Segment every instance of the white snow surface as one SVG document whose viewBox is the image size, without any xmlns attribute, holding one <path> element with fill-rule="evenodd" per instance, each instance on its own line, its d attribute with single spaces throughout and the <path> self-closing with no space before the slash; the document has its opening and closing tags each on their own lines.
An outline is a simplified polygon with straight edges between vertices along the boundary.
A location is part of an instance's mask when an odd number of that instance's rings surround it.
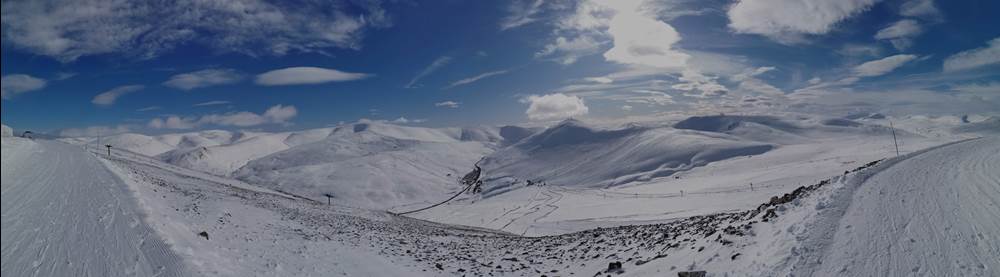
<svg viewBox="0 0 1000 277">
<path fill-rule="evenodd" d="M 45 176 L 55 185 L 94 179 L 92 171 L 112 172 L 133 192 L 138 208 L 124 209 L 147 215 L 134 226 L 154 229 L 166 247 L 158 248 L 183 260 L 192 274 L 216 276 L 471 276 L 604 275 L 609 262 L 623 262 L 623 276 L 675 276 L 679 271 L 704 270 L 711 276 L 911 276 L 999 276 L 1000 222 L 1000 138 L 988 137 L 932 147 L 965 135 L 931 138 L 903 130 L 899 135 L 906 141 L 901 155 L 870 166 L 864 164 L 896 155 L 887 129 L 850 120 L 804 119 L 722 119 L 723 124 L 697 124 L 706 128 L 676 128 L 668 126 L 595 127 L 569 122 L 593 135 L 546 141 L 540 133 L 499 128 L 431 129 L 362 123 L 324 130 L 283 134 L 282 143 L 288 148 L 254 159 L 233 174 L 245 181 L 189 169 L 123 149 L 115 149 L 112 157 L 97 155 L 102 163 L 73 161 L 87 166 L 87 172 L 22 170 L 20 160 L 48 160 L 81 150 L 70 146 L 19 139 L 12 145 L 5 138 L 3 152 L 4 228 L 4 275 L 19 276 L 36 261 L 49 262 L 52 256 L 34 259 L 8 257 L 37 257 L 23 247 L 8 251 L 10 233 L 27 234 L 24 223 L 9 225 L 7 220 L 37 211 L 8 212 L 8 206 L 80 207 L 70 198 L 60 201 L 14 199 L 9 193 L 23 180 Z M 759 154 L 715 159 L 666 175 L 629 182 L 609 182 L 615 186 L 588 186 L 589 181 L 606 182 L 595 177 L 579 184 L 519 185 L 485 195 L 469 194 L 443 206 L 410 215 L 438 223 L 378 212 L 389 203 L 407 203 L 389 209 L 397 211 L 418 208 L 462 189 L 456 179 L 484 155 L 489 160 L 523 145 L 572 146 L 567 160 L 557 159 L 536 165 L 547 166 L 600 158 L 601 148 L 578 141 L 605 137 L 640 142 L 621 146 L 647 145 L 698 152 L 762 145 L 774 147 Z M 242 133 L 226 139 L 224 146 L 273 133 Z M 75 232 L 48 234 L 46 241 L 67 241 Z M 411 190 L 405 195 L 378 195 L 378 185 L 387 190 Z M 535 163 L 534 152 L 517 150 L 521 161 Z M 699 148 L 697 143 L 678 139 L 693 136 L 713 147 Z M 339 196 L 328 206 L 319 192 Z M 152 264 L 177 260 L 173 257 L 151 258 Z M 509 170 L 511 180 L 530 170 Z M 40 149 L 54 151 L 43 157 L 31 157 Z M 91 257 L 91 264 L 114 263 Z M 398 187 L 408 177 L 418 181 Z M 174 137 L 166 145 L 181 144 Z M 779 197 L 795 190 L 795 197 Z M 66 221 L 87 226 L 88 221 Z M 639 140 L 650 134 L 664 136 Z M 204 230 L 211 239 L 197 236 Z"/>
<path fill-rule="evenodd" d="M 13 136 L 13 129 L 10 127 L 9 126 L 0 124 L 0 137 L 4 137 L 4 138 Z"/>
<path fill-rule="evenodd" d="M 839 275 L 862 276 L 883 275 L 970 276 L 1000 276 L 1000 176 L 1000 139 L 994 137 L 964 142 L 932 150 L 901 161 L 869 178 L 857 188 L 830 241 L 809 241 L 811 247 L 821 246 L 822 256 L 816 256 L 820 262 L 804 260 L 805 268 L 795 270 L 804 275 Z"/>
<path fill-rule="evenodd" d="M 188 271 L 183 262 L 144 220 L 145 215 L 139 208 L 134 197 L 119 177 L 111 172 L 96 158 L 79 147 L 52 141 L 34 141 L 18 138 L 8 138 L 3 141 L 2 158 L 2 276 L 186 276 Z"/>
</svg>

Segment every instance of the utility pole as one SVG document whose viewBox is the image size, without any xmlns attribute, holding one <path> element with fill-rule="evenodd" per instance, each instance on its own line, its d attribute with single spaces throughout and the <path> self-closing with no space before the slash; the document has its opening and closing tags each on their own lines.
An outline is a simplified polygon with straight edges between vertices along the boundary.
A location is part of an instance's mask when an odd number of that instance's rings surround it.
<svg viewBox="0 0 1000 277">
<path fill-rule="evenodd" d="M 892 122 L 891 120 L 889 121 L 892 134 L 897 158 L 899 155 L 899 151 L 897 139 L 894 127 Z"/>
</svg>

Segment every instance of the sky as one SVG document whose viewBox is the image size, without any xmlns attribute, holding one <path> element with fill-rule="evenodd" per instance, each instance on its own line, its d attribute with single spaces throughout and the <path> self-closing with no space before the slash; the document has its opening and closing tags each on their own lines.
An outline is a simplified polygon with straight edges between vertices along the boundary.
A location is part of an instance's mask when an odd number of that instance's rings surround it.
<svg viewBox="0 0 1000 277">
<path fill-rule="evenodd" d="M 71 0 L 2 1 L 2 120 L 5 125 L 66 136 L 91 136 L 127 132 L 156 134 L 206 129 L 289 130 L 316 128 L 363 120 L 429 127 L 544 123 L 567 119 L 624 119 L 670 114 L 801 112 L 839 116 L 862 112 L 880 112 L 894 115 L 999 114 L 1000 103 L 1000 0 L 943 1 L 939 0 L 665 0 L 389 1 L 367 0 L 334 1 L 182 0 L 177 1 Z"/>
</svg>

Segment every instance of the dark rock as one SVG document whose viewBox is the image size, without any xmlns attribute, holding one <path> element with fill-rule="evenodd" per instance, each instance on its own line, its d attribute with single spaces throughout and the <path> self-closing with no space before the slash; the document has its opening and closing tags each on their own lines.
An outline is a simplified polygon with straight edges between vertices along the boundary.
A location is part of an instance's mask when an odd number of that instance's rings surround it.
<svg viewBox="0 0 1000 277">
<path fill-rule="evenodd" d="M 198 233 L 198 236 L 200 236 L 206 239 L 207 240 L 209 240 L 209 234 L 205 231 L 201 231 L 203 232 Z"/>
<path fill-rule="evenodd" d="M 623 268 L 622 267 L 622 263 L 618 261 L 614 262 L 609 263 L 608 268 L 606 271 L 608 273 L 620 273 L 624 272 Z"/>
<path fill-rule="evenodd" d="M 706 271 L 689 271 L 685 272 L 678 272 L 678 277 L 705 277 L 707 273 Z"/>
</svg>

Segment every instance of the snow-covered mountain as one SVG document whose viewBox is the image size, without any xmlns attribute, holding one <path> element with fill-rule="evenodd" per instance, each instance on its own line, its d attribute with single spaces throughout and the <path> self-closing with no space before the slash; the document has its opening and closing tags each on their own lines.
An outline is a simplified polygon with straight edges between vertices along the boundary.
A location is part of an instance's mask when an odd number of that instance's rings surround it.
<svg viewBox="0 0 1000 277">
<path fill-rule="evenodd" d="M 4 275 L 120 275 L 213 276 L 412 275 L 416 276 L 467 275 L 519 276 L 537 274 L 651 276 L 704 271 L 710 276 L 922 275 L 945 276 L 997 276 L 1000 265 L 996 238 L 1000 236 L 1000 140 L 992 137 L 948 143 L 885 159 L 874 147 L 843 148 L 871 138 L 836 137 L 817 143 L 781 145 L 755 157 L 723 159 L 679 173 L 681 178 L 618 189 L 593 189 L 551 185 L 527 187 L 484 199 L 469 197 L 432 211 L 431 215 L 467 212 L 477 215 L 476 225 L 499 227 L 487 229 L 438 223 L 342 205 L 344 200 L 330 205 L 243 182 L 183 168 L 120 149 L 107 156 L 102 149 L 85 149 L 46 140 L 8 138 L 3 142 L 4 232 Z M 335 167 L 339 157 L 350 160 L 387 155 L 400 151 L 403 158 L 431 154 L 417 148 L 451 146 L 455 141 L 421 141 L 366 132 L 367 126 L 275 153 L 273 165 L 304 163 Z M 586 139 L 556 136 L 568 127 L 586 138 L 620 138 L 661 131 L 659 127 L 598 128 L 575 122 L 566 122 L 510 145 L 563 146 L 541 138 L 585 146 Z M 610 214 L 621 223 L 610 227 L 573 230 L 573 226 L 555 225 L 568 231 L 546 236 L 522 236 L 507 227 L 561 217 L 562 223 L 586 225 Z M 758 183 L 758 188 L 714 189 L 711 184 L 724 180 L 787 179 L 802 171 L 821 171 L 827 177 L 788 187 Z M 710 187 L 685 194 L 655 193 L 649 189 Z M 673 130 L 732 139 L 733 135 L 709 131 Z M 648 207 L 657 211 L 639 216 L 630 214 Z M 732 209 L 731 202 L 750 204 Z M 358 163 L 379 164 L 376 158 Z M 45 255 L 19 255 L 28 251 Z M 506 214 L 519 216 L 508 222 Z M 496 205 L 498 201 L 516 206 Z"/>
<path fill-rule="evenodd" d="M 256 184 L 320 200 L 326 195 L 332 195 L 334 200 L 367 208 L 383 209 L 402 204 L 436 200 L 459 188 L 458 178 L 472 169 L 473 164 L 505 141 L 496 128 L 460 128 L 436 129 L 404 127 L 380 123 L 360 123 L 335 128 L 328 137 L 315 142 L 300 145 L 253 160 L 234 173 L 234 177 Z"/>
<path fill-rule="evenodd" d="M 229 176 L 313 199 L 324 200 L 328 194 L 346 204 L 375 209 L 385 209 L 402 205 L 410 207 L 439 200 L 464 188 L 457 179 L 472 170 L 477 161 L 483 169 L 482 197 L 487 198 L 524 188 L 535 183 L 583 189 L 652 184 L 715 163 L 761 155 L 778 157 L 784 163 L 806 158 L 793 147 L 775 154 L 767 153 L 797 145 L 816 145 L 810 149 L 827 149 L 823 146 L 843 142 L 886 144 L 892 141 L 886 117 L 877 113 L 845 118 L 836 118 L 807 115 L 765 116 L 695 116 L 665 124 L 650 123 L 604 126 L 569 120 L 544 128 L 502 127 L 434 128 L 413 127 L 368 121 L 327 128 L 275 133 L 215 130 L 153 136 L 125 134 L 96 138 L 69 138 L 64 141 L 91 144 L 101 143 L 159 159 L 168 163 L 221 176 Z M 990 132 L 997 121 L 972 118 L 972 123 L 963 123 L 961 118 L 955 116 L 953 133 Z M 915 126 L 921 117 L 913 117 L 895 134 L 908 144 L 920 145 L 923 137 L 905 127 Z"/>
<path fill-rule="evenodd" d="M 734 157 L 760 154 L 771 150 L 774 146 L 770 144 L 744 141 L 725 136 L 716 136 L 667 128 L 656 128 L 633 126 L 620 129 L 603 129 L 591 127 L 579 121 L 567 120 L 488 156 L 481 165 L 486 173 L 487 186 L 485 190 L 487 195 L 526 184 L 527 180 L 538 183 L 575 187 L 605 187 L 666 176 L 713 162 Z"/>
</svg>

